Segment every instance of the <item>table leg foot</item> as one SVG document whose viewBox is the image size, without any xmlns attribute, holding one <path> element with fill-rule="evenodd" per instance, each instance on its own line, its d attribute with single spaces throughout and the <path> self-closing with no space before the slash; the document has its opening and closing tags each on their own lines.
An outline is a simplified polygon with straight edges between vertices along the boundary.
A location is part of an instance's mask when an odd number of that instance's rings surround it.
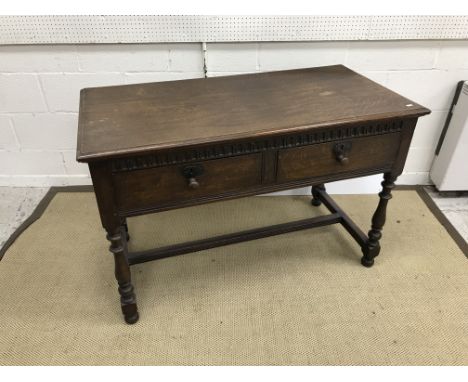
<svg viewBox="0 0 468 382">
<path fill-rule="evenodd" d="M 139 319 L 139 314 L 137 311 L 134 315 L 130 316 L 124 316 L 124 318 L 127 324 L 132 325 L 130 324 L 135 324 Z"/>
<path fill-rule="evenodd" d="M 370 241 L 368 241 L 365 246 L 362 247 L 363 256 L 362 256 L 361 260 L 361 264 L 366 267 L 371 267 L 374 265 L 374 261 L 375 257 L 377 257 L 380 251 L 380 245 L 378 242 L 374 243 L 370 243 Z"/>
<path fill-rule="evenodd" d="M 366 267 L 369 268 L 373 266 L 374 264 L 374 260 L 373 258 L 369 259 L 364 256 L 361 259 L 361 264 Z"/>
<path fill-rule="evenodd" d="M 119 282 L 119 286 L 118 290 L 121 296 L 121 307 L 126 323 L 133 324 L 137 322 L 139 318 L 139 314 L 137 308 L 133 285 L 130 283 L 126 283 L 120 284 Z"/>
<path fill-rule="evenodd" d="M 312 205 L 317 207 L 321 205 L 322 203 L 322 202 L 319 197 L 318 191 L 320 190 L 325 191 L 325 187 L 324 184 L 318 184 L 320 185 L 313 186 L 311 190 L 312 195 L 313 197 L 311 201 L 311 203 Z"/>
</svg>

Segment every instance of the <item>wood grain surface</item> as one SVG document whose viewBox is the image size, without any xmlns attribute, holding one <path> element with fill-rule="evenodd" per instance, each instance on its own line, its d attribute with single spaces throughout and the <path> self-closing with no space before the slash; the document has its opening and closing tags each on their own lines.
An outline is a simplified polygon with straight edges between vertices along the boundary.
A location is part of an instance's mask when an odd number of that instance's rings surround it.
<svg viewBox="0 0 468 382">
<path fill-rule="evenodd" d="M 405 98 L 341 65 L 211 78 L 82 89 L 81 93 L 77 158 L 80 162 L 98 158 L 170 148 L 293 132 L 310 128 L 397 117 L 415 117 L 430 113 L 427 109 Z"/>
</svg>

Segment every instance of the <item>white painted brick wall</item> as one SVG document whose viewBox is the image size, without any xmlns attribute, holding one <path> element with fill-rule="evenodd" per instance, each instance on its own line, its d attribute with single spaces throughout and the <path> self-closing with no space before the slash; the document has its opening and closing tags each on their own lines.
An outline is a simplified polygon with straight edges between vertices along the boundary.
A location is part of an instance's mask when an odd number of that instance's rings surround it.
<svg viewBox="0 0 468 382">
<path fill-rule="evenodd" d="M 76 150 L 67 150 L 62 152 L 63 160 L 66 174 L 70 176 L 77 176 L 75 175 L 81 176 L 86 175 L 89 173 L 87 165 L 76 161 Z"/>
<path fill-rule="evenodd" d="M 299 43 L 296 42 L 292 43 L 262 43 L 259 45 L 258 60 L 258 66 L 261 71 L 283 70 L 296 68 L 307 67 L 341 64 L 345 61 L 347 50 L 347 43 L 339 42 L 316 42 L 312 43 L 304 42 Z"/>
<path fill-rule="evenodd" d="M 433 69 L 436 54 L 439 49 L 438 44 L 431 41 L 389 41 L 384 43 L 380 42 L 356 42 L 350 43 L 346 63 L 351 67 L 361 70 L 389 70 L 387 71 L 418 69 L 418 70 Z"/>
<path fill-rule="evenodd" d="M 435 63 L 435 67 L 438 69 L 467 69 L 468 55 L 468 41 L 464 40 L 462 41 L 447 41 L 442 44 Z"/>
<path fill-rule="evenodd" d="M 137 44 L 93 45 L 56 45 L 0 46 L 0 185 L 17 186 L 29 186 L 91 184 L 87 165 L 76 163 L 76 149 L 79 90 L 85 87 L 127 84 L 142 82 L 163 81 L 203 77 L 203 53 L 200 44 Z"/>
<path fill-rule="evenodd" d="M 90 183 L 87 166 L 75 162 L 75 154 L 79 90 L 84 87 L 173 80 L 203 77 L 204 59 L 202 44 L 186 44 L 45 45 L 0 47 L 0 185 L 58 185 Z M 205 58 L 208 76 L 216 76 L 336 64 L 342 63 L 377 82 L 394 90 L 432 109 L 432 114 L 419 120 L 404 172 L 400 178 L 400 183 L 412 184 L 428 182 L 428 175 L 434 152 L 457 82 L 468 78 L 468 41 L 385 41 L 373 42 L 357 41 L 353 42 L 207 43 Z M 380 176 L 372 176 L 362 181 L 356 180 L 330 185 L 330 190 L 336 192 L 376 191 L 379 187 Z M 309 192 L 301 190 L 291 192 Z"/>
<path fill-rule="evenodd" d="M 79 106 L 79 97 L 80 89 L 90 87 L 117 85 L 125 84 L 124 73 L 62 73 L 54 74 L 47 73 L 45 74 L 40 74 L 40 78 L 46 101 L 49 111 L 56 112 L 78 112 Z"/>
<path fill-rule="evenodd" d="M 102 73 L 111 72 L 121 72 L 132 71 L 136 72 L 143 71 L 167 71 L 169 68 L 169 49 L 163 45 L 151 45 L 143 44 L 141 45 L 110 45 L 103 49 L 101 45 L 81 45 L 77 47 L 78 58 L 80 69 L 85 72 L 98 72 Z"/>
<path fill-rule="evenodd" d="M 29 112 L 43 112 L 47 111 L 47 107 L 44 101 L 39 81 L 38 76 L 34 74 L 0 74 L 0 113 L 11 113 L 28 111 Z"/>
<path fill-rule="evenodd" d="M 409 71 L 392 71 L 388 73 L 387 86 L 391 89 L 429 108 L 434 111 L 438 111 L 447 110 L 451 104 L 457 83 L 460 80 L 468 78 L 468 70 L 413 70 Z"/>
<path fill-rule="evenodd" d="M 40 114 L 20 114 L 11 116 L 13 124 L 20 147 L 27 150 L 31 149 L 38 150 L 72 150 L 76 148 L 76 143 L 78 116 L 76 113 L 42 113 Z"/>
<path fill-rule="evenodd" d="M 203 78 L 204 76 L 203 71 L 193 72 L 153 72 L 131 73 L 126 73 L 124 78 L 125 84 L 132 84 L 150 82 L 157 82 L 177 80 L 196 78 Z"/>
<path fill-rule="evenodd" d="M 23 176 L 32 175 L 65 175 L 65 170 L 63 165 L 63 161 L 61 153 L 57 151 L 37 150 L 24 150 L 20 151 L 0 151 L 0 175 L 19 175 Z"/>
<path fill-rule="evenodd" d="M 230 43 L 218 43 L 216 44 L 207 44 L 207 50 L 206 63 L 208 71 L 219 72 L 253 72 L 258 70 L 258 43 L 246 43 L 242 44 Z"/>
<path fill-rule="evenodd" d="M 29 73 L 52 72 L 76 72 L 79 68 L 77 55 L 75 46 L 61 45 L 52 45 L 48 46 L 38 45 L 19 45 L 17 46 L 0 46 L 0 73 Z"/>
<path fill-rule="evenodd" d="M 0 150 L 19 150 L 19 144 L 16 138 L 13 126 L 11 120 L 8 116 L 0 116 Z"/>
<path fill-rule="evenodd" d="M 201 44 L 174 44 L 168 45 L 169 53 L 169 71 L 174 72 L 182 72 L 193 73 L 191 72 L 203 73 L 204 67 L 202 48 Z"/>
</svg>

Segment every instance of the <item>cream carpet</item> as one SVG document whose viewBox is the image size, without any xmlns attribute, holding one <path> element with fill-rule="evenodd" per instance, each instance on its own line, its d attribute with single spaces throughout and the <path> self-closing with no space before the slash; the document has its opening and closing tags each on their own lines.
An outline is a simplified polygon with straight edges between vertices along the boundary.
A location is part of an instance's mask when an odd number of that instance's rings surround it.
<svg viewBox="0 0 468 382">
<path fill-rule="evenodd" d="M 468 264 L 467 259 L 415 191 L 396 191 L 390 204 L 382 244 L 383 249 L 373 268 L 367 269 L 360 265 L 361 250 L 340 225 L 297 232 L 133 266 L 132 271 L 141 320 L 134 326 L 125 325 L 121 315 L 112 263 L 92 192 L 57 193 L 42 216 L 17 239 L 0 263 L 0 364 L 9 365 L 468 365 Z M 322 214 L 327 209 L 311 207 L 307 197 L 254 197 L 130 219 L 131 247 L 139 249 Z M 376 195 L 336 196 L 337 201 L 366 232 L 378 200 Z"/>
</svg>

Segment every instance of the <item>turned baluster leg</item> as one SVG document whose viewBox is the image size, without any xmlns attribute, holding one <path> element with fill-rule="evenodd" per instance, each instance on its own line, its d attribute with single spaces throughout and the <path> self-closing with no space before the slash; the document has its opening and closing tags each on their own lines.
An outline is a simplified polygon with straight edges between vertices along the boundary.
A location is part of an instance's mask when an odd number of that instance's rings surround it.
<svg viewBox="0 0 468 382">
<path fill-rule="evenodd" d="M 379 241 L 382 236 L 381 232 L 386 220 L 386 210 L 388 202 L 392 197 L 391 191 L 395 186 L 396 177 L 390 173 L 385 173 L 383 182 L 381 183 L 383 188 L 379 195 L 380 198 L 378 206 L 372 218 L 372 224 L 371 229 L 368 234 L 368 241 L 362 248 L 363 256 L 361 260 L 362 266 L 371 267 L 374 263 L 374 258 L 380 253 L 380 246 Z"/>
<path fill-rule="evenodd" d="M 320 184 L 318 185 L 312 186 L 311 192 L 313 197 L 311 201 L 311 204 L 314 206 L 320 206 L 322 203 L 320 199 L 319 198 L 317 191 L 325 191 L 325 187 L 324 184 Z"/>
<path fill-rule="evenodd" d="M 115 268 L 115 276 L 119 285 L 118 290 L 121 297 L 121 306 L 125 321 L 129 324 L 132 324 L 137 322 L 139 318 L 133 286 L 131 282 L 131 274 L 129 265 L 125 254 L 126 250 L 126 240 L 124 240 L 125 231 L 125 227 L 122 225 L 115 229 L 108 230 L 107 238 L 111 244 L 109 250 L 114 254 Z"/>
</svg>

